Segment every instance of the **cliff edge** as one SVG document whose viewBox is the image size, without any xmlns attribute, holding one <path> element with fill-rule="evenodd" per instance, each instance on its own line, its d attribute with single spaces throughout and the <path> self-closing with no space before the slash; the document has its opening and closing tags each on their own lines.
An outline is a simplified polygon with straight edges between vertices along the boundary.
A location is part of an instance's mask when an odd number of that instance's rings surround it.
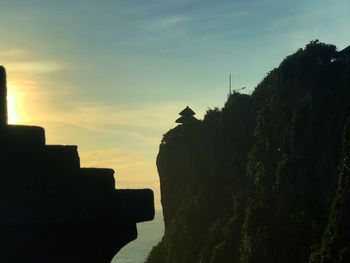
<svg viewBox="0 0 350 263">
<path fill-rule="evenodd" d="M 350 262 L 350 191 L 349 187 L 350 93 L 350 48 L 338 52 L 335 46 L 313 41 L 287 58 L 266 76 L 251 95 L 235 93 L 230 95 L 224 107 L 209 110 L 202 121 L 181 124 L 165 134 L 160 146 L 157 163 L 161 184 L 161 194 L 165 225 L 165 234 L 162 240 L 152 251 L 147 262 L 177 263 L 198 262 L 202 263 L 249 262 L 292 262 Z"/>
</svg>

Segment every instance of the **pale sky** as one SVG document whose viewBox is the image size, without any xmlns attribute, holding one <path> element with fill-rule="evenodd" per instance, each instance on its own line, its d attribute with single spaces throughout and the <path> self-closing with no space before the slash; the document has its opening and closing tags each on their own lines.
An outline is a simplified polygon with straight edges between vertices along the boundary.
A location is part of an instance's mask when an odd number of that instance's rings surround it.
<svg viewBox="0 0 350 263">
<path fill-rule="evenodd" d="M 0 64 L 7 67 L 11 123 L 40 125 L 46 129 L 47 142 L 51 144 L 78 144 L 82 166 L 110 167 L 116 170 L 117 188 L 137 188 L 150 187 L 154 189 L 157 197 L 157 208 L 159 208 L 159 183 L 155 163 L 159 142 L 166 131 L 174 127 L 178 112 L 188 105 L 201 117 L 208 108 L 224 105 L 228 89 L 228 74 L 232 74 L 234 88 L 246 86 L 249 94 L 266 74 L 280 63 L 283 58 L 314 39 L 337 45 L 340 50 L 350 44 L 350 0 L 221 0 L 216 1 L 178 0 L 99 0 L 63 0 L 59 1 L 39 0 L 0 0 Z"/>
</svg>

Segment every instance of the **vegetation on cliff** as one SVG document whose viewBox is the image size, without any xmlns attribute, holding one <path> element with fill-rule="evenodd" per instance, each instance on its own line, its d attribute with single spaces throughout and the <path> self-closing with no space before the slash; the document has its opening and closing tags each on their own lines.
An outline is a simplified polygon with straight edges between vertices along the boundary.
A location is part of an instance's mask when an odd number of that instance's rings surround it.
<svg viewBox="0 0 350 263">
<path fill-rule="evenodd" d="M 147 263 L 177 263 L 198 262 L 202 263 L 249 262 L 350 262 L 350 191 L 349 186 L 350 146 L 350 69 L 349 60 L 339 56 L 335 46 L 312 41 L 306 47 L 287 57 L 278 68 L 272 70 L 256 88 L 252 95 L 232 94 L 222 109 L 210 109 L 203 120 L 177 126 L 164 135 L 157 160 L 157 164 L 160 177 L 165 226 L 165 234 L 162 241 L 151 251 Z"/>
</svg>

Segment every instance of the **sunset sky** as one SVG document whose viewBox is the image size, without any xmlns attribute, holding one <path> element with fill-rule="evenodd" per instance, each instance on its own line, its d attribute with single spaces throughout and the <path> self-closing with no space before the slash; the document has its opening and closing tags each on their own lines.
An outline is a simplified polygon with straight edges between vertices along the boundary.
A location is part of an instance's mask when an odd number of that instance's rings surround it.
<svg viewBox="0 0 350 263">
<path fill-rule="evenodd" d="M 38 0 L 0 0 L 0 64 L 6 67 L 8 75 L 10 122 L 21 124 L 33 124 L 45 127 L 48 144 L 78 144 L 82 166 L 109 167 L 116 169 L 117 188 L 154 188 L 157 198 L 157 208 L 159 208 L 159 184 L 155 163 L 159 142 L 166 131 L 174 127 L 178 112 L 188 105 L 202 118 L 207 108 L 224 105 L 228 90 L 228 74 L 232 73 L 234 88 L 247 87 L 245 92 L 250 93 L 259 81 L 285 57 L 314 39 L 337 45 L 340 50 L 350 44 L 350 0 L 297 0 L 293 1 L 277 0 L 223 0 L 219 1 L 199 0 L 100 0 L 62 0 L 58 1 Z"/>
</svg>

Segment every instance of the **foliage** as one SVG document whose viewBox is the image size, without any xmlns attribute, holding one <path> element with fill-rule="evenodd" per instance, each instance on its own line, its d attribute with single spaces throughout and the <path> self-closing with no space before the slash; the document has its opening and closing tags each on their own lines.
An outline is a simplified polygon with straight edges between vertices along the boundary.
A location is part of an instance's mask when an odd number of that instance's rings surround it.
<svg viewBox="0 0 350 263">
<path fill-rule="evenodd" d="M 164 238 L 153 250 L 148 259 L 148 263 L 178 263 L 197 262 L 202 263 L 249 262 L 311 262 L 349 262 L 350 243 L 350 191 L 348 183 L 349 163 L 349 125 L 346 121 L 350 112 L 350 67 L 343 61 L 332 61 L 336 54 L 335 46 L 313 41 L 284 60 L 279 67 L 270 72 L 250 96 L 236 93 L 230 96 L 222 109 L 215 108 L 208 111 L 202 122 L 180 125 L 164 135 L 157 160 L 157 165 L 161 183 L 162 201 L 166 228 Z"/>
</svg>

